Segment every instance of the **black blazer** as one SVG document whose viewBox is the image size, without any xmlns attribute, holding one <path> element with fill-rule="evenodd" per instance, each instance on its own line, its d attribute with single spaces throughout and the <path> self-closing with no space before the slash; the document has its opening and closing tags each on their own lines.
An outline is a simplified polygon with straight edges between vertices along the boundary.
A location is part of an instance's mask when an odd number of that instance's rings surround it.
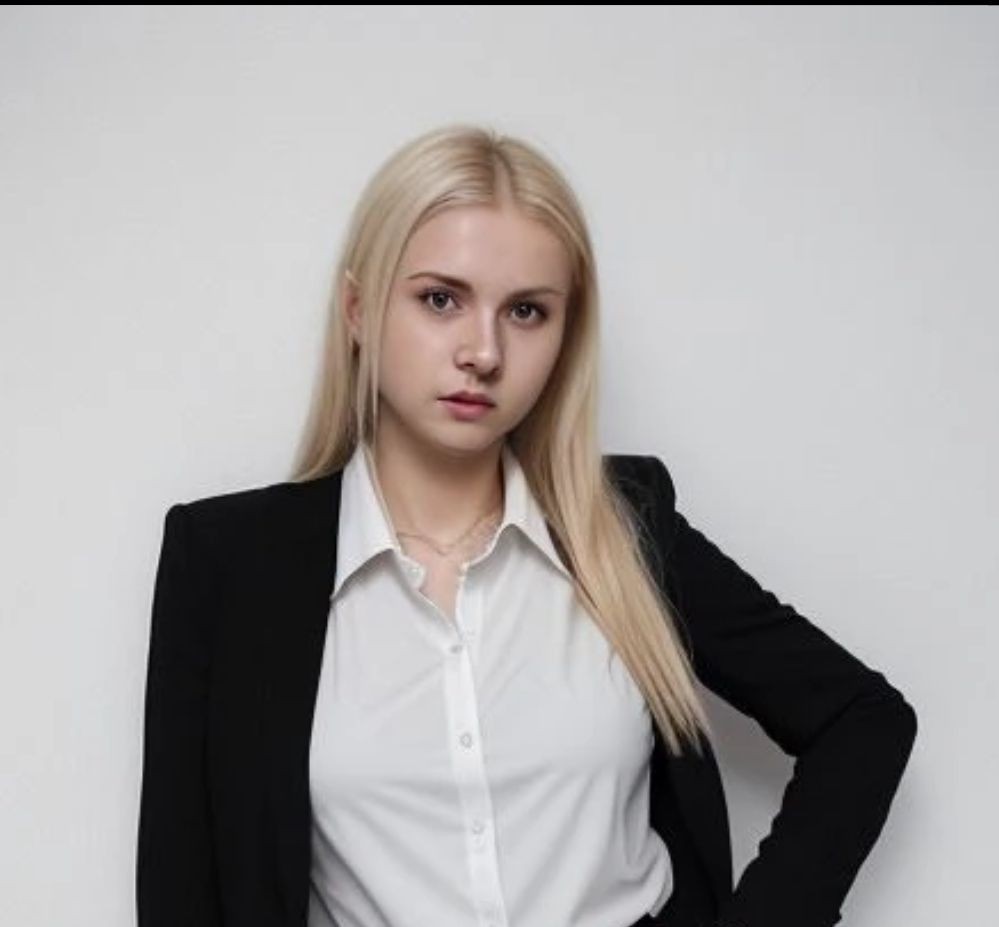
<svg viewBox="0 0 999 927">
<path fill-rule="evenodd" d="M 335 568 L 342 470 L 305 483 L 286 482 L 173 505 L 166 514 L 153 600 L 144 712 L 144 739 L 136 873 L 139 927 L 306 927 L 310 868 L 311 817 L 308 766 L 310 735 Z M 681 632 L 700 682 L 757 722 L 796 763 L 771 829 L 733 891 L 731 846 L 725 797 L 714 753 L 670 758 L 656 726 L 651 768 L 650 822 L 670 848 L 674 880 L 673 896 L 653 923 L 686 927 L 828 927 L 840 920 L 840 905 L 882 828 L 914 742 L 917 716 L 896 688 L 755 581 L 676 511 L 674 486 L 665 465 L 655 456 L 606 455 L 603 461 L 644 525 L 643 553 L 681 617 Z"/>
</svg>

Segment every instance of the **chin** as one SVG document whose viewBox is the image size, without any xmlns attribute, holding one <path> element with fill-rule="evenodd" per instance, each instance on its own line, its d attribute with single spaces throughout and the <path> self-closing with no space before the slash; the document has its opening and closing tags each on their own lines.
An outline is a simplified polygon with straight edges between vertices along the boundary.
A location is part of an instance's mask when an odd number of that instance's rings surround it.
<svg viewBox="0 0 999 927">
<path fill-rule="evenodd" d="M 441 436 L 433 442 L 436 448 L 447 455 L 464 457 L 477 455 L 487 451 L 503 441 L 505 435 L 492 432 L 486 433 L 481 431 L 473 435 L 470 428 L 464 438 L 451 436 Z"/>
</svg>

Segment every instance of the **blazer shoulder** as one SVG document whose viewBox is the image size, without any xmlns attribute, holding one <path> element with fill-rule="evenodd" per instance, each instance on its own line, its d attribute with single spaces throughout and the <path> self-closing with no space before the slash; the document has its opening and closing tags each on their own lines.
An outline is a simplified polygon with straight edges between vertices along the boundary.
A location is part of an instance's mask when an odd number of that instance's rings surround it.
<svg viewBox="0 0 999 927">
<path fill-rule="evenodd" d="M 342 472 L 337 471 L 325 476 L 306 481 L 282 481 L 242 488 L 174 503 L 169 509 L 183 509 L 189 521 L 208 537 L 217 540 L 234 540 L 258 535 L 261 530 L 280 531 L 284 527 L 296 528 L 332 511 L 334 490 Z"/>
<path fill-rule="evenodd" d="M 657 568 L 671 551 L 676 538 L 677 515 L 676 510 L 676 495 L 673 481 L 666 464 L 658 456 L 637 454 L 609 454 L 604 456 L 607 471 L 612 483 L 631 508 L 637 520 L 645 547 L 650 551 Z"/>
<path fill-rule="evenodd" d="M 673 479 L 665 462 L 655 455 L 629 454 L 604 454 L 605 466 L 613 482 L 631 497 L 637 497 L 642 501 L 655 500 L 657 504 L 671 510 L 675 507 L 676 495 Z"/>
</svg>

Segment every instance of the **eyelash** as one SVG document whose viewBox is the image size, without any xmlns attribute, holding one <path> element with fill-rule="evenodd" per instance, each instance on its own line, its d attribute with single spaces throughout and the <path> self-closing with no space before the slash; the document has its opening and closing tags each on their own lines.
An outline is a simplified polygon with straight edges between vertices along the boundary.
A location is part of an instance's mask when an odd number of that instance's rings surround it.
<svg viewBox="0 0 999 927">
<path fill-rule="evenodd" d="M 442 314 L 443 310 L 437 309 L 427 302 L 428 297 L 435 295 L 445 295 L 454 301 L 454 295 L 452 291 L 446 288 L 438 287 L 427 289 L 419 293 L 418 298 L 435 314 Z M 513 305 L 520 306 L 528 306 L 534 309 L 536 313 L 537 324 L 539 324 L 548 317 L 548 311 L 543 307 L 533 302 L 522 300 Z M 532 320 L 525 320 L 529 323 Z"/>
</svg>

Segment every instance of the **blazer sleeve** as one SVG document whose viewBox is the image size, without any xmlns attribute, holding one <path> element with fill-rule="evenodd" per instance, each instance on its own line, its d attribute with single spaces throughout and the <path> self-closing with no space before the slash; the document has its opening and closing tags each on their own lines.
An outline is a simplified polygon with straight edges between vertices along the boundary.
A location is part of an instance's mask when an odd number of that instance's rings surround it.
<svg viewBox="0 0 999 927">
<path fill-rule="evenodd" d="M 210 613 L 205 593 L 204 562 L 194 545 L 187 506 L 176 503 L 167 511 L 154 589 L 145 692 L 143 759 L 137 847 L 136 888 L 138 927 L 219 927 L 221 922 L 211 837 L 210 814 L 206 776 L 207 703 L 210 671 Z"/>
<path fill-rule="evenodd" d="M 912 749 L 917 729 L 916 712 L 880 671 L 872 669 L 760 584 L 676 511 L 674 486 L 664 462 L 653 457 L 661 499 L 669 500 L 663 562 L 667 584 L 688 637 L 696 675 L 707 687 L 755 721 L 796 762 L 773 823 L 722 909 L 716 927 L 829 927 L 841 919 L 840 909 L 860 867 L 880 833 Z"/>
</svg>

